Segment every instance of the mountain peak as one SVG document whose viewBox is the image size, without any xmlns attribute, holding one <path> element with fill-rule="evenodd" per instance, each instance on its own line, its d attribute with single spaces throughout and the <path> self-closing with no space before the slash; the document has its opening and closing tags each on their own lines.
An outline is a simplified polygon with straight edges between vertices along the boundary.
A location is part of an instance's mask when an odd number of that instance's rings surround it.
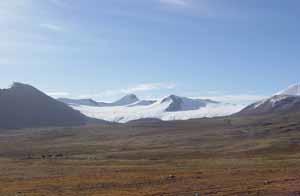
<svg viewBox="0 0 300 196">
<path fill-rule="evenodd" d="M 1 89 L 0 91 L 3 95 L 4 91 L 6 93 L 8 93 L 21 96 L 22 95 L 25 93 L 28 94 L 35 95 L 40 94 L 38 95 L 48 96 L 46 95 L 36 88 L 28 84 L 26 84 L 18 82 L 14 82 L 10 87 L 10 88 Z"/>
<path fill-rule="evenodd" d="M 180 97 L 176 95 L 172 94 L 162 99 L 161 103 L 164 103 L 170 101 L 181 101 L 181 97 Z"/>
<path fill-rule="evenodd" d="M 274 95 L 285 95 L 296 96 L 300 96 L 300 84 L 292 84 L 294 85 L 290 85 L 288 88 L 277 93 Z"/>
<path fill-rule="evenodd" d="M 18 82 L 14 82 L 11 86 L 10 89 L 14 89 L 19 88 L 17 89 L 24 88 L 22 89 L 27 88 L 33 89 L 34 87 L 30 85 Z"/>
<path fill-rule="evenodd" d="M 161 103 L 167 103 L 169 104 L 167 108 L 166 107 L 166 111 L 170 112 L 179 111 L 197 110 L 203 107 L 205 107 L 209 104 L 215 104 L 219 103 L 211 100 L 201 99 L 196 99 L 184 97 L 182 97 L 175 95 L 172 94 L 167 97 L 163 99 L 162 99 Z"/>
<path fill-rule="evenodd" d="M 122 106 L 132 104 L 140 100 L 139 99 L 135 94 L 129 94 L 127 95 L 126 95 L 117 101 L 113 103 L 113 105 L 118 106 Z"/>
<path fill-rule="evenodd" d="M 11 86 L 12 87 L 19 87 L 26 86 L 26 84 L 18 82 L 14 82 Z"/>
<path fill-rule="evenodd" d="M 129 95 L 126 95 L 122 98 L 125 99 L 123 98 L 134 99 L 138 99 L 138 97 L 134 94 L 127 94 Z"/>
<path fill-rule="evenodd" d="M 177 99 L 182 98 L 176 95 L 172 94 L 167 97 L 168 98 L 173 99 Z"/>
<path fill-rule="evenodd" d="M 239 112 L 238 111 L 237 115 L 257 115 L 270 114 L 288 112 L 299 111 L 300 107 L 300 84 L 295 84 L 290 86 L 286 89 L 279 92 L 275 94 L 271 97 L 252 104 L 248 106 Z"/>
<path fill-rule="evenodd" d="M 82 125 L 86 123 L 86 117 L 78 111 L 77 111 L 66 105 L 46 95 L 46 94 L 32 86 L 25 84 L 16 82 L 11 85 L 10 88 L 1 90 L 0 93 L 0 128 L 27 128 L 32 127 L 55 126 L 65 126 Z"/>
</svg>

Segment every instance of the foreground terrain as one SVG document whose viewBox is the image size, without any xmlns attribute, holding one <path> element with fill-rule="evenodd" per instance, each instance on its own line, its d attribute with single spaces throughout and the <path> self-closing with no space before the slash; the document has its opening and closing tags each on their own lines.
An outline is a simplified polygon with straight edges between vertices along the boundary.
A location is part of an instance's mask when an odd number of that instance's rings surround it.
<svg viewBox="0 0 300 196">
<path fill-rule="evenodd" d="M 171 122 L 136 122 L 124 125 L 89 126 L 70 128 L 54 128 L 15 130 L 4 130 L 0 132 L 0 195 L 90 195 L 113 196 L 139 196 L 144 195 L 155 196 L 168 195 L 172 196 L 203 195 L 300 195 L 300 123 L 298 114 L 262 117 L 240 117 L 207 119 Z"/>
</svg>

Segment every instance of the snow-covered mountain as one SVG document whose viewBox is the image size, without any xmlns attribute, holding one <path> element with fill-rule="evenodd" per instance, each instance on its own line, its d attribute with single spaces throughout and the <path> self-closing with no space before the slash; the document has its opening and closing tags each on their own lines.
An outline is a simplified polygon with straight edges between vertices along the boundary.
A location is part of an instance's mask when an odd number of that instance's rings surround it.
<svg viewBox="0 0 300 196">
<path fill-rule="evenodd" d="M 81 105 L 86 106 L 105 107 L 119 106 L 123 106 L 133 104 L 147 105 L 148 102 L 146 100 L 142 100 L 140 101 L 137 96 L 133 94 L 129 94 L 114 102 L 110 103 L 101 102 L 97 102 L 92 99 L 76 99 L 62 98 L 58 98 L 57 100 L 64 103 L 68 105 L 79 106 Z"/>
<path fill-rule="evenodd" d="M 115 102 L 111 103 L 102 103 L 102 106 L 98 101 L 98 106 L 80 105 L 69 104 L 70 106 L 88 116 L 94 118 L 101 119 L 109 121 L 118 122 L 124 123 L 129 121 L 141 119 L 148 119 L 175 120 L 185 120 L 195 118 L 210 117 L 223 116 L 232 114 L 242 109 L 242 106 L 238 105 L 220 103 L 215 101 L 204 99 L 194 99 L 172 95 L 156 101 L 142 100 L 138 99 L 136 95 L 128 95 Z"/>
<path fill-rule="evenodd" d="M 110 104 L 110 106 L 123 106 L 135 103 L 139 101 L 139 98 L 134 94 L 131 94 L 127 95 L 116 101 Z"/>
<path fill-rule="evenodd" d="M 278 96 L 283 95 L 287 95 L 296 96 L 300 96 L 300 84 L 295 84 L 288 87 L 288 88 L 281 91 L 275 94 L 276 95 L 280 95 Z"/>
<path fill-rule="evenodd" d="M 277 93 L 273 96 L 267 99 L 262 100 L 258 102 L 252 104 L 247 107 L 238 113 L 236 114 L 239 115 L 260 115 L 278 113 L 295 112 L 300 111 L 300 86 L 299 84 L 295 84 L 288 87 L 288 88 L 281 91 Z"/>
<path fill-rule="evenodd" d="M 197 110 L 208 105 L 209 104 L 217 104 L 219 103 L 211 100 L 203 99 L 193 99 L 184 97 L 180 97 L 175 95 L 170 95 L 162 100 L 161 103 L 169 103 L 169 106 L 164 110 L 167 112 L 190 111 L 188 110 Z"/>
</svg>

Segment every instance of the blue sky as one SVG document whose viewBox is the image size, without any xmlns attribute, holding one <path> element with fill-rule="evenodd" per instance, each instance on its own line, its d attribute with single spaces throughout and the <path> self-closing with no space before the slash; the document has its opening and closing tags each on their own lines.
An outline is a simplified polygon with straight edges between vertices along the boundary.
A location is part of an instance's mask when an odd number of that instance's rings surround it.
<svg viewBox="0 0 300 196">
<path fill-rule="evenodd" d="M 300 4 L 299 0 L 173 0 L 18 0 L 0 1 L 0 66 L 1 70 L 0 85 L 3 89 L 15 81 L 29 83 L 54 96 L 64 96 L 80 98 L 91 97 L 100 100 L 112 100 L 128 93 L 135 93 L 144 98 L 161 97 L 172 93 L 187 96 L 251 101 L 273 93 L 299 81 L 300 66 L 299 62 L 300 40 L 299 10 Z"/>
</svg>

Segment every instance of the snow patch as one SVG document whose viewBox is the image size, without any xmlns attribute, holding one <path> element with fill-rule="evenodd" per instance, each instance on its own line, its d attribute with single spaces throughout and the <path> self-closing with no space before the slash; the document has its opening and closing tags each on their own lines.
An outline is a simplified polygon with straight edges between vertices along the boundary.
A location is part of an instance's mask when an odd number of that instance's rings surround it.
<svg viewBox="0 0 300 196">
<path fill-rule="evenodd" d="M 289 95 L 296 96 L 300 96 L 300 84 L 295 84 L 288 87 L 288 88 L 277 93 L 274 95 Z"/>
</svg>

